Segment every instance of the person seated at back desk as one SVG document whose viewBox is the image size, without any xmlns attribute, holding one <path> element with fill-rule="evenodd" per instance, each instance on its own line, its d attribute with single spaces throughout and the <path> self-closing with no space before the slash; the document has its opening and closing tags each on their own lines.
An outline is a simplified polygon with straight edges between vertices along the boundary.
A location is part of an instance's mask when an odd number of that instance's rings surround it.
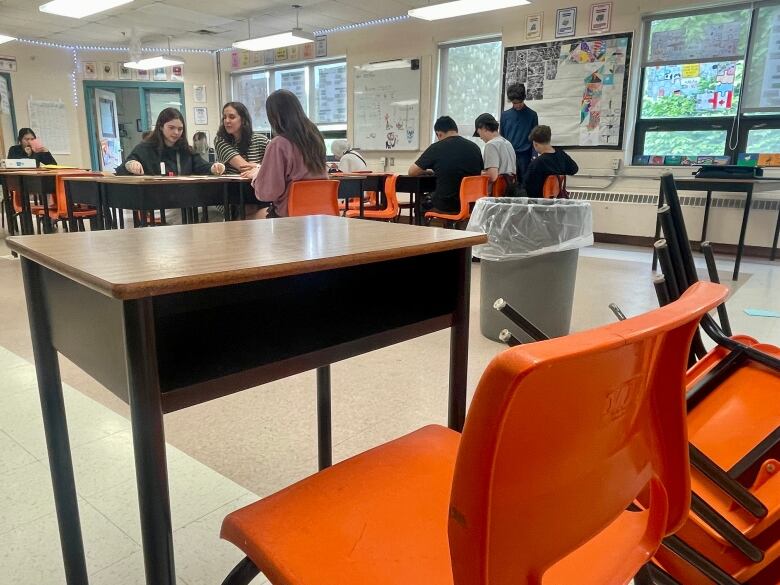
<svg viewBox="0 0 780 585">
<path fill-rule="evenodd" d="M 505 176 L 509 182 L 516 183 L 516 157 L 513 145 L 499 134 L 499 122 L 489 113 L 483 113 L 475 119 L 475 130 L 474 137 L 480 137 L 485 143 L 483 156 L 484 162 L 484 174 L 488 175 L 491 193 L 495 182 L 501 176 Z"/>
<path fill-rule="evenodd" d="M 460 209 L 460 181 L 467 176 L 477 176 L 481 174 L 483 165 L 482 155 L 479 146 L 467 139 L 459 136 L 457 124 L 450 116 L 441 116 L 433 126 L 438 141 L 429 146 L 409 169 L 408 173 L 411 177 L 426 174 L 436 174 L 436 190 L 421 202 L 421 209 L 425 211 L 434 210 L 447 213 L 457 213 Z"/>
<path fill-rule="evenodd" d="M 36 160 L 37 166 L 43 165 L 57 165 L 56 161 L 46 147 L 42 145 L 31 128 L 21 128 L 18 134 L 18 144 L 11 146 L 9 150 L 6 158 L 11 159 L 17 159 L 30 158 Z"/>
<path fill-rule="evenodd" d="M 549 126 L 543 125 L 538 125 L 531 131 L 529 138 L 539 156 L 532 160 L 524 178 L 524 187 L 528 197 L 543 197 L 543 186 L 548 176 L 555 175 L 575 175 L 579 170 L 576 162 L 560 148 L 551 147 L 551 130 Z"/>
<path fill-rule="evenodd" d="M 180 111 L 174 108 L 166 108 L 159 114 L 152 134 L 133 148 L 125 163 L 116 168 L 116 175 L 205 175 L 209 174 L 220 175 L 224 173 L 226 167 L 221 163 L 210 163 L 194 152 L 188 143 L 184 119 Z"/>
</svg>

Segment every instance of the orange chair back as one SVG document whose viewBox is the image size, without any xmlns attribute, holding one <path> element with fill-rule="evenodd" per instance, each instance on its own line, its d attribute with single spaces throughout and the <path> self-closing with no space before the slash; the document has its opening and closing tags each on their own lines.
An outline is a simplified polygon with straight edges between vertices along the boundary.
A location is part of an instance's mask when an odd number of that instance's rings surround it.
<svg viewBox="0 0 780 585">
<path fill-rule="evenodd" d="M 561 191 L 561 187 L 566 185 L 566 175 L 549 175 L 546 179 L 543 185 L 542 194 L 544 198 L 555 198 L 559 196 Z"/>
<path fill-rule="evenodd" d="M 85 176 L 102 176 L 102 173 L 98 172 L 77 171 L 64 171 L 58 172 L 55 181 L 55 198 L 56 212 L 61 216 L 67 216 L 68 212 L 67 207 L 67 202 L 64 177 Z"/>
<path fill-rule="evenodd" d="M 505 178 L 503 175 L 499 175 L 496 181 L 493 183 L 491 195 L 495 197 L 499 197 L 503 196 L 506 191 L 507 187 L 507 183 Z"/>
<path fill-rule="evenodd" d="M 290 188 L 288 203 L 288 213 L 289 217 L 313 215 L 339 215 L 338 193 L 339 180 L 320 180 L 294 181 Z"/>
<path fill-rule="evenodd" d="M 469 176 L 462 179 L 460 187 L 460 191 L 461 213 L 465 210 L 469 210 L 469 205 L 475 202 L 479 199 L 488 195 L 488 190 L 489 178 L 485 175 Z"/>
<path fill-rule="evenodd" d="M 688 515 L 690 492 L 684 394 L 688 349 L 701 316 L 725 299 L 726 287 L 699 281 L 676 302 L 652 312 L 591 331 L 513 348 L 495 358 L 482 376 L 468 414 L 456 462 L 451 496 L 448 532 L 455 585 L 493 585 L 540 584 L 547 570 L 551 583 L 575 582 L 556 579 L 556 572 L 567 565 L 563 559 L 623 515 L 632 501 L 642 502 L 647 523 L 642 530 L 629 532 L 610 544 L 611 572 L 602 582 L 627 583 L 658 547 L 662 538 L 680 527 Z"/>
<path fill-rule="evenodd" d="M 384 193 L 387 203 L 386 214 L 390 215 L 392 209 L 392 215 L 397 216 L 400 212 L 400 207 L 397 196 L 396 183 L 399 175 L 397 174 L 386 176 L 384 186 Z"/>
</svg>

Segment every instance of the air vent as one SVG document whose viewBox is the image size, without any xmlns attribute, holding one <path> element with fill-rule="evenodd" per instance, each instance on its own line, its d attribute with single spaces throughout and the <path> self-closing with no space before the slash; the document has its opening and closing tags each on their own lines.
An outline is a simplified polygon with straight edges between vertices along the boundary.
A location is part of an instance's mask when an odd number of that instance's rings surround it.
<svg viewBox="0 0 780 585">
<path fill-rule="evenodd" d="M 658 195 L 631 193 L 570 190 L 569 194 L 572 199 L 601 202 L 645 204 L 657 206 L 658 202 Z M 711 203 L 711 208 L 721 208 L 744 209 L 745 198 L 714 198 Z M 752 210 L 777 211 L 780 207 L 780 200 L 759 199 L 753 198 L 752 205 Z M 681 206 L 700 207 L 705 207 L 706 197 L 680 196 Z"/>
</svg>

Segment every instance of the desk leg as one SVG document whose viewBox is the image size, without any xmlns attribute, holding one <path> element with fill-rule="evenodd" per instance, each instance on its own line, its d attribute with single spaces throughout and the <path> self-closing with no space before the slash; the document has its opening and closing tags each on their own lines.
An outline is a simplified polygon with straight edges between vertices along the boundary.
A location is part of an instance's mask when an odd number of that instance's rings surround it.
<svg viewBox="0 0 780 585">
<path fill-rule="evenodd" d="M 21 262 L 40 398 L 44 428 L 66 579 L 68 585 L 88 584 L 88 580 L 71 454 L 57 352 L 52 343 L 48 307 L 43 295 L 44 286 L 41 279 L 41 267 L 22 257 Z"/>
<path fill-rule="evenodd" d="M 25 185 L 23 180 L 20 181 L 21 203 L 22 208 L 20 218 L 21 229 L 22 235 L 30 235 L 34 234 L 34 231 L 29 196 L 30 198 L 30 194 Z"/>
<path fill-rule="evenodd" d="M 471 269 L 471 248 L 465 248 L 458 251 L 458 282 L 460 286 L 456 299 L 456 304 L 453 316 L 453 324 L 451 329 L 450 352 L 450 377 L 448 427 L 459 432 L 463 429 L 466 412 L 468 353 L 470 301 Z"/>
<path fill-rule="evenodd" d="M 423 225 L 422 209 L 421 207 L 423 195 L 422 192 L 416 192 L 413 194 L 414 200 L 415 198 L 414 204 L 415 218 L 414 223 L 417 225 Z"/>
<path fill-rule="evenodd" d="M 712 198 L 712 191 L 707 191 L 702 229 L 701 237 L 700 242 L 706 241 L 706 236 L 707 232 L 709 215 L 711 206 Z"/>
<path fill-rule="evenodd" d="M 654 236 L 654 243 L 659 239 L 661 232 L 660 216 L 656 215 L 656 222 Z M 651 267 L 654 272 L 657 268 L 658 260 L 656 250 L 654 246 L 653 247 L 652 265 Z M 662 185 L 659 187 L 658 202 L 658 210 L 664 205 L 663 198 L 663 190 Z"/>
<path fill-rule="evenodd" d="M 130 408 L 141 523 L 142 543 L 147 585 L 176 585 L 166 454 L 161 397 L 157 374 L 153 308 L 150 298 L 124 302 L 124 320 Z"/>
<path fill-rule="evenodd" d="M 744 248 L 744 244 L 749 217 L 752 205 L 753 187 L 751 183 L 747 188 L 746 193 L 746 199 L 739 239 L 732 280 L 738 280 L 740 264 Z"/>
<path fill-rule="evenodd" d="M 319 470 L 332 466 L 332 443 L 331 420 L 331 382 L 330 365 L 317 368 L 317 411 L 318 433 L 318 448 Z"/>
<path fill-rule="evenodd" d="M 770 260 L 775 261 L 778 244 L 778 240 L 780 236 L 780 207 L 778 213 L 771 252 L 770 256 Z"/>
</svg>

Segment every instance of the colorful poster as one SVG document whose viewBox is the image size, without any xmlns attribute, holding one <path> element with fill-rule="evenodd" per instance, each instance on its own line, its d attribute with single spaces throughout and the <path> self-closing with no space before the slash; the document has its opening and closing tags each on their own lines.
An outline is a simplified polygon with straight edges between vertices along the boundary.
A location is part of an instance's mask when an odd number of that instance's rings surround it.
<svg viewBox="0 0 780 585">
<path fill-rule="evenodd" d="M 620 147 L 627 79 L 626 71 L 630 54 L 631 33 L 624 34 L 521 46 L 505 49 L 504 87 L 511 83 L 520 82 L 525 84 L 529 106 L 537 112 L 541 123 L 555 128 L 555 143 L 563 146 Z"/>
</svg>

